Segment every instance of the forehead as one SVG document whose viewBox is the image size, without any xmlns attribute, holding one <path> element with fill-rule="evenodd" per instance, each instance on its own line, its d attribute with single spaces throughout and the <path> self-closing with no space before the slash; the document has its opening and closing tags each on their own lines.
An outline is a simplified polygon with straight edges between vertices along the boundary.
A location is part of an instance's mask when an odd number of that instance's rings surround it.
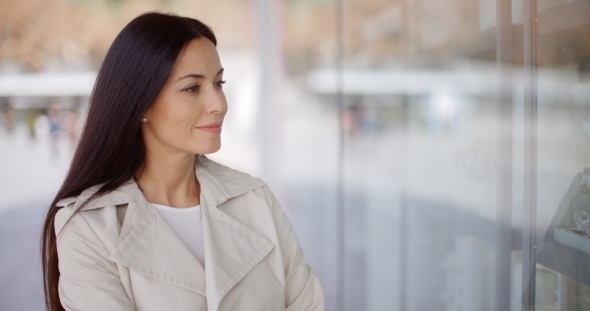
<svg viewBox="0 0 590 311">
<path fill-rule="evenodd" d="M 201 37 L 201 38 L 191 40 L 181 51 L 178 56 L 172 72 L 172 76 L 188 74 L 200 74 L 205 75 L 213 73 L 216 74 L 221 67 L 220 59 L 215 46 L 208 38 Z"/>
</svg>

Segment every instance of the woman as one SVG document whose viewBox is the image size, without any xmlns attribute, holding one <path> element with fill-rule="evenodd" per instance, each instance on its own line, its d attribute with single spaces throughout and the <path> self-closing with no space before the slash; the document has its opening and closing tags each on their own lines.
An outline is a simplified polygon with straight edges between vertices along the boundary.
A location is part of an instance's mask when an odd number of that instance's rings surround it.
<svg viewBox="0 0 590 311">
<path fill-rule="evenodd" d="M 158 13 L 148 13 L 134 19 L 118 35 L 108 52 L 99 73 L 91 99 L 88 117 L 68 174 L 48 212 L 43 231 L 42 251 L 47 310 L 324 310 L 323 292 L 319 281 L 305 261 L 291 226 L 275 198 L 263 181 L 213 162 L 202 155 L 217 151 L 220 147 L 220 133 L 227 106 L 223 90 L 223 71 L 216 48 L 216 38 L 207 26 L 194 19 Z"/>
</svg>

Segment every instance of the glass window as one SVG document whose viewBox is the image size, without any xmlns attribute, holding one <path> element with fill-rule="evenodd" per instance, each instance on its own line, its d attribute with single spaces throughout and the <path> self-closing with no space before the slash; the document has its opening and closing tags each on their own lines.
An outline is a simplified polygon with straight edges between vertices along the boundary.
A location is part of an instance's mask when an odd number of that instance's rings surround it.
<svg viewBox="0 0 590 311">
<path fill-rule="evenodd" d="M 585 310 L 590 308 L 590 270 L 587 265 L 590 258 L 590 236 L 589 232 L 590 196 L 588 189 L 590 182 L 590 65 L 590 43 L 588 36 L 590 29 L 590 3 L 586 1 L 547 1 L 537 0 L 538 24 L 536 38 L 537 70 L 535 79 L 538 110 L 537 123 L 537 200 L 536 212 L 537 238 L 535 310 Z"/>
</svg>

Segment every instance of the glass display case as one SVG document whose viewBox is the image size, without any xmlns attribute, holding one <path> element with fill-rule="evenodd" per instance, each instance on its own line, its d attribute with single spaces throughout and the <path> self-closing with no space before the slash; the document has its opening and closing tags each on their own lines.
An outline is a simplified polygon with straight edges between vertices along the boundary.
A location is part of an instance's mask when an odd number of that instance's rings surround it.
<svg viewBox="0 0 590 311">
<path fill-rule="evenodd" d="M 344 204 L 344 240 L 342 288 L 340 295 L 345 310 L 589 310 L 590 303 L 590 0 L 377 1 L 342 1 L 343 64 L 341 69 L 342 89 L 332 88 L 332 94 L 342 94 Z"/>
<path fill-rule="evenodd" d="M 536 127 L 536 202 L 535 213 L 530 215 L 536 224 L 535 248 L 535 274 L 530 278 L 536 282 L 535 301 L 530 305 L 536 310 L 590 310 L 590 229 L 588 225 L 590 212 L 590 116 L 590 2 L 582 0 L 564 1 L 537 0 L 532 7 L 536 12 L 533 44 L 535 67 L 533 78 L 537 112 Z"/>
</svg>

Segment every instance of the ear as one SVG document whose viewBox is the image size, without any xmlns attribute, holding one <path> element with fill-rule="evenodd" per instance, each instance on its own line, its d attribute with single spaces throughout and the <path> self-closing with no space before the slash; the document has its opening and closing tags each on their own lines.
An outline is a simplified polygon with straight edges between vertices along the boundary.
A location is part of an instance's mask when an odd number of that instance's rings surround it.
<svg viewBox="0 0 590 311">
<path fill-rule="evenodd" d="M 150 117 L 153 115 L 153 107 L 158 101 L 159 95 L 158 95 L 152 104 L 145 113 L 141 116 L 142 120 L 142 123 L 149 123 L 153 118 Z M 147 122 L 143 122 L 143 118 L 146 118 L 147 120 Z"/>
</svg>

